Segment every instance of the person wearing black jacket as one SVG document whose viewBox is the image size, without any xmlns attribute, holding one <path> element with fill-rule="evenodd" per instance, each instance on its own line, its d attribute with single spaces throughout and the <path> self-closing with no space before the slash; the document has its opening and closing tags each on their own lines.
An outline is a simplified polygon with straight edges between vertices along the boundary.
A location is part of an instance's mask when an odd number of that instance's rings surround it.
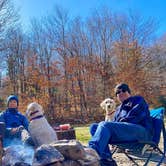
<svg viewBox="0 0 166 166">
<path fill-rule="evenodd" d="M 131 93 L 130 89 L 128 85 L 124 83 L 120 83 L 122 84 L 118 84 L 115 88 L 115 92 L 117 99 L 121 102 L 120 106 L 117 107 L 113 120 L 110 122 L 103 121 L 99 123 L 95 123 L 90 126 L 90 132 L 92 136 L 91 140 L 89 142 L 89 147 L 93 148 L 99 154 L 100 158 L 100 162 L 101 166 L 113 166 L 117 165 L 115 161 L 112 158 L 111 152 L 108 145 L 112 143 L 112 142 L 123 141 L 134 141 L 136 140 L 149 141 L 152 139 L 153 133 L 152 126 L 152 122 L 150 116 L 150 112 L 147 104 L 143 97 L 139 96 L 132 96 Z"/>
</svg>

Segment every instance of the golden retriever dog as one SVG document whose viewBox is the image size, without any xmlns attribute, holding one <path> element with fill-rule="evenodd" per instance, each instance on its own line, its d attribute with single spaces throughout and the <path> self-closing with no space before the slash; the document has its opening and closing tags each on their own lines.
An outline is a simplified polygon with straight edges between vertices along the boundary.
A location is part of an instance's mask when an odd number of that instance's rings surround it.
<svg viewBox="0 0 166 166">
<path fill-rule="evenodd" d="M 110 98 L 106 98 L 105 100 L 100 103 L 100 107 L 105 110 L 105 121 L 111 121 L 113 117 L 115 110 L 116 104 L 114 100 Z"/>
<path fill-rule="evenodd" d="M 30 103 L 27 108 L 26 114 L 28 118 L 29 122 L 29 133 L 32 139 L 37 147 L 43 144 L 48 144 L 52 142 L 57 140 L 57 136 L 55 131 L 50 125 L 44 116 L 44 112 L 42 106 L 35 102 L 31 103 Z"/>
</svg>

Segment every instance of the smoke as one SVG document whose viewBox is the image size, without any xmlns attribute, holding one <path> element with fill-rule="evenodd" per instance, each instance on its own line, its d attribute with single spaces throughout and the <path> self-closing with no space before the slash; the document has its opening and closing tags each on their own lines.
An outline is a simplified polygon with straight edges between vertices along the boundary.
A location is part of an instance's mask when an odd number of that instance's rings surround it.
<svg viewBox="0 0 166 166">
<path fill-rule="evenodd" d="M 12 145 L 10 146 L 6 148 L 5 147 L 5 152 L 3 157 L 2 160 L 3 165 L 6 166 L 11 164 L 15 164 L 17 162 L 22 162 L 26 163 L 30 165 L 32 165 L 34 154 L 34 150 L 31 146 L 21 145 Z"/>
<path fill-rule="evenodd" d="M 17 145 L 21 145 L 22 143 L 22 141 L 21 140 L 16 138 L 12 139 L 5 138 L 3 141 L 3 147 L 7 147 Z"/>
<path fill-rule="evenodd" d="M 3 140 L 4 152 L 3 159 L 2 157 L 2 162 L 4 166 L 11 165 L 12 165 L 18 162 L 23 162 L 27 164 L 32 165 L 34 154 L 34 149 L 29 143 L 28 145 L 26 141 L 30 138 L 28 132 L 25 130 L 23 130 L 21 134 L 21 139 L 16 138 L 12 139 L 9 139 L 7 138 Z"/>
<path fill-rule="evenodd" d="M 32 165 L 34 154 L 34 149 L 32 147 L 28 146 L 24 145 L 26 146 L 21 146 L 20 149 L 20 156 L 22 156 L 23 161 L 28 164 Z"/>
</svg>

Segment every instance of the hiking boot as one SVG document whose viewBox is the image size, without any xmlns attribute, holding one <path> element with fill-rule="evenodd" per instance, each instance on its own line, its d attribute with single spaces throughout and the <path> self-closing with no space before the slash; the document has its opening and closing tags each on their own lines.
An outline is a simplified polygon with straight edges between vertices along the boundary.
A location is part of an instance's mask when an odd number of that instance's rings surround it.
<svg viewBox="0 0 166 166">
<path fill-rule="evenodd" d="M 100 159 L 100 165 L 103 166 L 117 166 L 117 162 L 116 164 L 115 160 L 111 159 Z"/>
</svg>

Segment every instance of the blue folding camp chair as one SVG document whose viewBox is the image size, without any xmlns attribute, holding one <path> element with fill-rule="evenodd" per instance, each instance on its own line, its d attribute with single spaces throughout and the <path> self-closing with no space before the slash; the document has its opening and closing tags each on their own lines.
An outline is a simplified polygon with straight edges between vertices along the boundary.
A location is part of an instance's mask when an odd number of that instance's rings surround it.
<svg viewBox="0 0 166 166">
<path fill-rule="evenodd" d="M 152 141 L 139 141 L 135 140 L 133 141 L 115 142 L 112 144 L 116 146 L 115 151 L 114 149 L 113 154 L 115 153 L 117 148 L 129 158 L 134 164 L 135 165 L 139 166 L 135 160 L 136 158 L 133 157 L 133 155 L 136 149 L 140 151 L 143 157 L 143 154 L 145 150 L 149 152 L 145 162 L 144 165 L 145 166 L 149 163 L 153 153 L 156 152 L 161 156 L 158 162 L 157 161 L 157 166 L 160 166 L 164 159 L 165 159 L 166 147 L 166 135 L 164 121 L 164 111 L 165 111 L 164 107 L 160 107 L 150 111 L 150 117 L 151 115 L 154 131 L 154 133 Z M 163 139 L 162 147 L 159 147 L 160 138 L 161 134 Z M 132 147 L 133 147 L 133 149 L 129 149 Z M 132 146 L 130 145 L 134 145 L 135 146 Z M 127 150 L 128 149 L 130 150 Z"/>
</svg>

